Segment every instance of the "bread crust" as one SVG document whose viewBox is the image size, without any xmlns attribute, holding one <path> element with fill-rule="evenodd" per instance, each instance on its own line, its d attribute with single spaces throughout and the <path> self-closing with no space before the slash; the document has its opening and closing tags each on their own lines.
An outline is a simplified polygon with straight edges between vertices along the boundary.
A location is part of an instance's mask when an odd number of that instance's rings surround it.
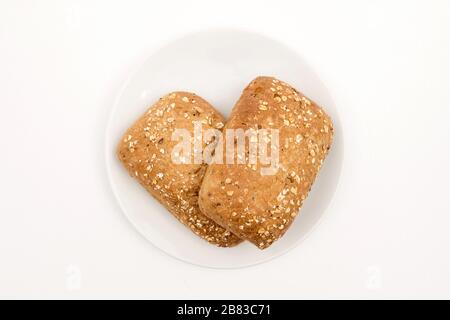
<svg viewBox="0 0 450 320">
<path fill-rule="evenodd" d="M 160 99 L 139 119 L 126 131 L 117 148 L 118 158 L 130 174 L 156 199 L 165 207 L 181 222 L 193 231 L 197 235 L 211 243 L 221 247 L 230 247 L 242 242 L 239 238 L 203 214 L 198 208 L 198 193 L 206 168 L 206 164 L 183 163 L 179 164 L 174 164 L 171 157 L 172 149 L 178 142 L 172 140 L 172 133 L 175 128 L 186 129 L 192 134 L 194 128 L 193 121 L 202 121 L 204 128 L 223 128 L 224 117 L 201 97 L 189 92 L 173 92 Z"/>
<path fill-rule="evenodd" d="M 250 128 L 279 129 L 279 169 L 275 175 L 262 175 L 260 169 L 261 165 L 237 164 L 211 164 L 207 169 L 199 194 L 199 206 L 202 212 L 241 238 L 249 241 L 261 249 L 267 248 L 284 234 L 293 221 L 307 196 L 332 143 L 333 133 L 333 125 L 329 116 L 315 103 L 287 84 L 272 77 L 258 77 L 247 86 L 233 109 L 224 129 Z M 245 149 L 248 151 L 248 142 Z"/>
</svg>

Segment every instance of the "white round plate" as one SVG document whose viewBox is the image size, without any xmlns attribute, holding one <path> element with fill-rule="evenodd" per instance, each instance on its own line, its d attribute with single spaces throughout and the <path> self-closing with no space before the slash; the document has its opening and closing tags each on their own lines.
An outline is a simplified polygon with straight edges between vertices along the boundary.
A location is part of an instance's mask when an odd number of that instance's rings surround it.
<svg viewBox="0 0 450 320">
<path fill-rule="evenodd" d="M 328 91 L 316 75 L 299 55 L 284 45 L 267 37 L 252 33 L 235 30 L 220 29 L 190 34 L 166 45 L 150 56 L 144 64 L 126 83 L 118 96 L 108 124 L 106 140 L 106 164 L 111 186 L 121 208 L 135 228 L 155 246 L 170 255 L 183 261 L 202 266 L 217 268 L 238 268 L 260 263 L 281 255 L 294 247 L 312 230 L 324 213 L 335 192 L 341 170 L 343 146 L 341 130 L 337 111 Z M 336 136 L 330 153 L 300 214 L 283 238 L 267 249 L 262 251 L 249 243 L 245 242 L 233 248 L 218 248 L 199 238 L 177 220 L 142 188 L 124 169 L 117 159 L 115 153 L 115 148 L 125 130 L 155 102 L 162 96 L 172 91 L 191 91 L 203 97 L 223 114 L 227 116 L 246 85 L 258 75 L 267 75 L 274 76 L 294 86 L 325 108 L 335 122 Z"/>
</svg>

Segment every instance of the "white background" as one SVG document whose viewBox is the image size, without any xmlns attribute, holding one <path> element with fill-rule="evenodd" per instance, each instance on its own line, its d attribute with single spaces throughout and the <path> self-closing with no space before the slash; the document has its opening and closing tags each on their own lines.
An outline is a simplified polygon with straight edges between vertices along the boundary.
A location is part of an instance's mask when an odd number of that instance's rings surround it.
<svg viewBox="0 0 450 320">
<path fill-rule="evenodd" d="M 181 1 L 0 1 L 0 297 L 11 298 L 450 298 L 450 42 L 450 1 Z M 323 221 L 307 240 L 288 254 L 262 265 L 238 270 L 211 270 L 179 262 L 156 249 L 133 229 L 118 208 L 107 181 L 104 158 L 105 127 L 115 96 L 130 72 L 138 67 L 159 46 L 190 31 L 203 30 L 212 27 L 233 27 L 261 33 L 279 40 L 296 49 L 313 67 L 331 92 L 340 113 L 344 134 L 344 163 L 339 187 Z"/>
</svg>

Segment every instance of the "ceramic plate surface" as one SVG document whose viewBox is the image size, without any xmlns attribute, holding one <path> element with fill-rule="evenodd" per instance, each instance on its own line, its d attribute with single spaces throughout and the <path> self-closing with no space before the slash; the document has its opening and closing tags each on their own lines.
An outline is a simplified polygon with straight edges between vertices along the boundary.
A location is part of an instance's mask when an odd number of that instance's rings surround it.
<svg viewBox="0 0 450 320">
<path fill-rule="evenodd" d="M 155 246 L 170 255 L 183 261 L 202 266 L 217 268 L 238 268 L 260 263 L 281 255 L 296 246 L 317 224 L 326 211 L 337 186 L 342 164 L 343 144 L 338 114 L 329 92 L 314 72 L 302 58 L 288 47 L 272 39 L 257 34 L 234 30 L 221 29 L 190 34 L 164 46 L 150 56 L 147 60 L 128 80 L 119 94 L 113 107 L 106 133 L 106 162 L 108 174 L 113 191 L 123 212 L 138 231 Z M 190 230 L 180 223 L 133 179 L 127 173 L 116 158 L 115 148 L 126 129 L 155 102 L 164 95 L 172 91 L 192 91 L 208 101 L 224 115 L 228 116 L 232 108 L 246 85 L 258 75 L 274 76 L 290 84 L 321 105 L 333 119 L 335 126 L 335 138 L 333 146 L 299 215 L 283 238 L 263 252 L 247 242 L 232 248 L 218 248 L 195 236 Z"/>
</svg>

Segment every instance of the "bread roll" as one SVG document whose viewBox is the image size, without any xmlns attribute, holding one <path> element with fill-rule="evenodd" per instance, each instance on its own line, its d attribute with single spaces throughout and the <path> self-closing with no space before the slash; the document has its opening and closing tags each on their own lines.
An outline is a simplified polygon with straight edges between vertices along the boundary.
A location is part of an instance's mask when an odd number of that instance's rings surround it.
<svg viewBox="0 0 450 320">
<path fill-rule="evenodd" d="M 259 161 L 255 164 L 235 164 L 226 163 L 215 163 L 208 166 L 199 195 L 199 206 L 203 213 L 241 238 L 251 242 L 261 249 L 267 248 L 284 234 L 293 221 L 307 196 L 332 143 L 333 127 L 330 117 L 315 103 L 287 84 L 272 77 L 258 77 L 247 86 L 236 104 L 224 129 L 271 129 L 278 130 L 279 138 L 279 148 L 272 150 L 273 154 L 279 153 L 279 163 L 272 174 L 263 174 L 261 168 L 265 166 Z M 249 143 L 245 143 L 246 158 L 249 154 Z M 273 146 L 275 141 L 271 141 Z"/>
<path fill-rule="evenodd" d="M 172 160 L 172 150 L 178 142 L 171 139 L 174 129 L 187 129 L 191 134 L 194 128 L 193 121 L 201 121 L 205 129 L 223 127 L 224 119 L 210 104 L 195 94 L 184 92 L 174 92 L 163 97 L 157 102 L 139 119 L 129 128 L 118 145 L 117 152 L 119 159 L 131 175 L 156 199 L 164 206 L 181 222 L 191 229 L 194 233 L 211 243 L 221 247 L 231 247 L 242 241 L 231 233 L 200 212 L 198 205 L 198 194 L 207 164 L 194 164 L 193 162 L 176 164 Z"/>
</svg>

